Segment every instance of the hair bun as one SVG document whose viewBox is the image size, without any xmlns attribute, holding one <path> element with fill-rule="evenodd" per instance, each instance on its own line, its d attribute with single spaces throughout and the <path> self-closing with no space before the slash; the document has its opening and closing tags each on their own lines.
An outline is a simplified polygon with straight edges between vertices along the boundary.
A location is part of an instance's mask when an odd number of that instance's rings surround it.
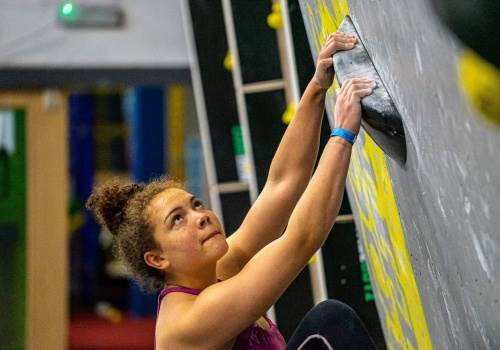
<svg viewBox="0 0 500 350">
<path fill-rule="evenodd" d="M 89 197 L 86 203 L 86 208 L 94 212 L 95 215 L 100 224 L 105 226 L 114 235 L 118 234 L 119 230 L 118 230 L 125 217 L 125 211 L 128 202 L 133 196 L 144 188 L 144 184 L 137 184 L 133 183 L 129 184 L 124 184 L 115 179 L 114 179 L 94 189 L 92 193 Z"/>
</svg>

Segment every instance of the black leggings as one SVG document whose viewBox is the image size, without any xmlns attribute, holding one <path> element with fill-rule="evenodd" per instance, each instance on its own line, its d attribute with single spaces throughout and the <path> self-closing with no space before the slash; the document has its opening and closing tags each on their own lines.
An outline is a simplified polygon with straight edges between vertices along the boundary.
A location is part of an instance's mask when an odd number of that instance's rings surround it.
<svg viewBox="0 0 500 350">
<path fill-rule="evenodd" d="M 367 350 L 376 349 L 376 348 L 365 327 L 353 309 L 341 302 L 336 300 L 327 300 L 320 303 L 310 310 L 301 321 L 288 342 L 285 350 L 356 350 L 360 349 Z"/>
</svg>

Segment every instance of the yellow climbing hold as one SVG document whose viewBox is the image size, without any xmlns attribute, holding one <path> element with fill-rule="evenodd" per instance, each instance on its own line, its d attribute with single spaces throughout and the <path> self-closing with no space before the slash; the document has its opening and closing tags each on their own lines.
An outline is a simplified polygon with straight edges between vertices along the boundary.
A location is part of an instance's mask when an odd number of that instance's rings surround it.
<svg viewBox="0 0 500 350">
<path fill-rule="evenodd" d="M 472 50 L 466 50 L 459 60 L 459 76 L 461 84 L 469 101 L 481 115 L 490 122 L 500 127 L 500 100 L 499 96 L 500 88 L 500 69 L 482 58 Z"/>
<path fill-rule="evenodd" d="M 280 3 L 276 2 L 274 3 L 273 3 L 271 12 L 267 17 L 267 23 L 269 27 L 276 30 L 278 29 L 282 29 L 283 27 L 283 22 Z"/>
<path fill-rule="evenodd" d="M 225 69 L 229 71 L 232 71 L 234 63 L 234 61 L 232 53 L 228 50 L 224 58 L 223 63 Z"/>
<path fill-rule="evenodd" d="M 282 116 L 282 122 L 287 125 L 290 123 L 293 118 L 295 114 L 295 104 L 294 102 L 290 102 L 287 107 L 285 111 Z"/>
</svg>

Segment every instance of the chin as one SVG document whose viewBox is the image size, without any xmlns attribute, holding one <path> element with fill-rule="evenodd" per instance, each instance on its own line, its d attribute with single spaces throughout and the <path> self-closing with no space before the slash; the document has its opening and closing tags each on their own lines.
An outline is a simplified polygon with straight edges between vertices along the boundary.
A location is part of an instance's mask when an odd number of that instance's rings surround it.
<svg viewBox="0 0 500 350">
<path fill-rule="evenodd" d="M 217 253 L 218 251 L 218 259 L 222 258 L 229 250 L 229 246 L 226 240 L 224 238 L 224 241 L 219 245 L 218 246 Z"/>
</svg>

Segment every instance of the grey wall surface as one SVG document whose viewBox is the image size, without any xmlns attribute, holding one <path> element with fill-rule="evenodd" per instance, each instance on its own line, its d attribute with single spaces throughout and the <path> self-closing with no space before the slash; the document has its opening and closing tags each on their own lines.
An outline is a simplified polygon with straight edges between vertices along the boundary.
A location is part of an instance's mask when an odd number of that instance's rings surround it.
<svg viewBox="0 0 500 350">
<path fill-rule="evenodd" d="M 389 158 L 385 157 L 413 270 L 434 349 L 500 349 L 500 196 L 500 131 L 480 120 L 465 99 L 458 85 L 456 63 L 461 51 L 460 45 L 439 23 L 425 0 L 383 0 L 373 1 L 351 0 L 348 3 L 351 17 L 404 122 L 408 154 L 406 165 L 401 166 Z M 307 13 L 307 6 L 312 9 L 313 17 L 320 18 L 321 6 L 327 6 L 329 12 L 334 13 L 332 2 L 338 4 L 342 1 L 303 0 L 301 4 L 312 50 L 316 54 L 312 41 L 314 20 Z M 389 348 L 411 348 L 389 336 L 390 330 L 383 305 L 377 301 Z M 368 241 L 378 231 L 388 230 L 380 220 L 370 233 L 361 221 L 359 209 L 354 208 L 358 228 Z M 370 199 L 357 192 L 350 181 L 349 192 L 351 203 L 358 202 L 361 207 L 371 207 Z M 360 152 L 366 136 L 362 134 L 356 149 Z M 373 261 L 369 261 L 371 274 L 374 278 Z M 370 172 L 368 162 L 360 162 Z M 408 338 L 415 349 L 413 335 Z M 375 288 L 380 291 L 381 287 L 375 280 Z M 394 279 L 396 275 L 388 275 L 386 279 Z M 406 335 L 412 333 L 405 328 Z"/>
<path fill-rule="evenodd" d="M 188 61 L 180 5 L 180 0 L 80 0 L 81 3 L 117 4 L 125 11 L 125 26 L 119 29 L 98 29 L 92 28 L 72 29 L 64 28 L 57 23 L 57 6 L 63 1 L 51 0 L 0 0 L 0 68 L 44 67 L 49 68 L 125 68 L 129 67 L 140 68 L 188 68 Z"/>
</svg>

